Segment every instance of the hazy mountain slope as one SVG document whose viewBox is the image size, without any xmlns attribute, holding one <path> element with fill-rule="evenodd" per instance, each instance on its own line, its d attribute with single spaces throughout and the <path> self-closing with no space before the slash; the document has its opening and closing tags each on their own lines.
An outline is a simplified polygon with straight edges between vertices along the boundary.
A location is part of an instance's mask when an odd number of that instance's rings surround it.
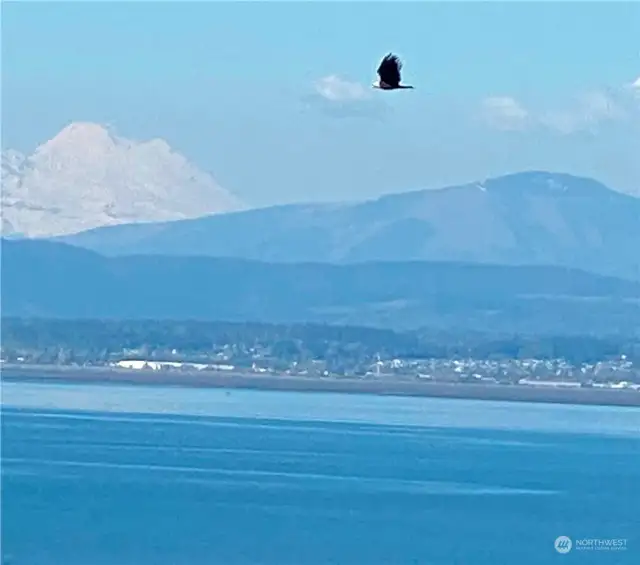
<svg viewBox="0 0 640 565">
<path fill-rule="evenodd" d="M 143 142 L 136 142 L 113 135 L 102 126 L 90 123 L 72 123 L 51 140 L 38 147 L 31 157 L 12 150 L 2 152 L 2 233 L 32 236 L 45 236 L 73 233 L 99 226 L 136 222 L 174 220 L 239 209 L 240 204 L 235 197 L 217 185 L 213 178 L 197 169 L 160 139 Z"/>
<path fill-rule="evenodd" d="M 289 205 L 168 223 L 96 229 L 61 240 L 111 255 L 134 253 L 223 256 L 286 262 L 305 261 L 348 262 L 370 260 L 443 260 L 514 264 L 546 264 L 567 266 L 633 278 L 640 277 L 640 199 L 611 190 L 594 180 L 563 174 L 540 172 L 524 172 L 467 185 L 393 195 L 355 204 L 317 205 Z"/>
<path fill-rule="evenodd" d="M 132 318 L 209 319 L 245 321 L 346 323 L 403 329 L 429 326 L 461 330 L 473 329 L 531 333 L 640 333 L 640 284 L 632 282 L 553 267 L 511 267 L 449 263 L 368 263 L 337 266 L 317 263 L 295 264 L 271 264 L 243 260 L 188 257 L 136 256 L 107 259 L 89 251 L 53 242 L 26 240 L 2 241 L 2 311 L 4 316 L 33 316 L 79 318 Z"/>
</svg>

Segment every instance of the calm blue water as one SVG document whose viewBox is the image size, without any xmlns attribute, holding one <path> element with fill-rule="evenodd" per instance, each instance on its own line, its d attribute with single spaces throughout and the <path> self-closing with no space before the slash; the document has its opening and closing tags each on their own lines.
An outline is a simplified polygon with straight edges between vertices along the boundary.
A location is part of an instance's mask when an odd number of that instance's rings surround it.
<svg viewBox="0 0 640 565">
<path fill-rule="evenodd" d="M 4 383 L 2 390 L 2 552 L 15 565 L 378 565 L 542 565 L 548 563 L 640 564 L 640 410 L 630 409 L 520 404 L 433 399 L 114 386 L 84 386 Z M 552 541 L 561 534 L 576 538 L 626 538 L 626 551 L 573 551 L 564 556 L 555 552 Z"/>
</svg>

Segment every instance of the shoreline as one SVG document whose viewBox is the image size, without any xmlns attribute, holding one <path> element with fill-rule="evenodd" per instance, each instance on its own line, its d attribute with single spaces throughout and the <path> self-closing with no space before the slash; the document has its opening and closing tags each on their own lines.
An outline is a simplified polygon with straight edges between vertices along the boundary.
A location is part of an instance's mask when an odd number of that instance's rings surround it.
<svg viewBox="0 0 640 565">
<path fill-rule="evenodd" d="M 4 365 L 1 371 L 2 382 L 25 382 L 75 384 L 120 384 L 154 386 L 174 386 L 196 388 L 248 389 L 270 391 L 343 393 L 350 394 L 372 394 L 380 396 L 402 396 L 519 402 L 612 406 L 640 407 L 640 391 L 626 390 L 579 388 L 546 388 L 523 385 L 507 385 L 422 382 L 411 380 L 336 378 L 317 378 L 250 374 L 238 372 L 222 374 L 218 373 L 194 371 L 168 372 L 144 371 L 98 367 L 76 367 L 26 366 Z"/>
</svg>

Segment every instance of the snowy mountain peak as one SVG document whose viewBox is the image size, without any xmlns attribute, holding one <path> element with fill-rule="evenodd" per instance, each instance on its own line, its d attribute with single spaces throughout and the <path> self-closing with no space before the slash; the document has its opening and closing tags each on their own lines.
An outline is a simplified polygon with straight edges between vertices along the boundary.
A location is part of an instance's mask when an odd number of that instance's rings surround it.
<svg viewBox="0 0 640 565">
<path fill-rule="evenodd" d="M 15 150 L 2 151 L 2 166 L 3 180 L 4 178 L 5 171 L 18 171 L 24 162 L 26 158 L 23 154 Z"/>
<path fill-rule="evenodd" d="M 582 197 L 607 194 L 612 191 L 601 183 L 592 179 L 569 174 L 544 171 L 531 170 L 485 179 L 482 184 L 482 188 L 491 192 L 502 192 L 519 195 L 533 195 L 555 197 L 561 195 L 568 197 Z"/>
<path fill-rule="evenodd" d="M 114 145 L 114 141 L 107 128 L 99 124 L 87 122 L 72 122 L 51 139 L 39 147 L 39 151 L 46 150 L 63 150 L 75 146 L 89 146 L 94 147 L 98 146 L 107 147 Z"/>
<path fill-rule="evenodd" d="M 126 223 L 184 219 L 241 209 L 242 205 L 232 194 L 220 187 L 210 175 L 198 169 L 161 139 L 139 142 L 117 136 L 105 126 L 87 122 L 73 122 L 50 140 L 39 146 L 30 157 L 11 150 L 2 152 L 2 235 L 21 234 L 38 237 L 69 234 L 96 227 Z"/>
</svg>

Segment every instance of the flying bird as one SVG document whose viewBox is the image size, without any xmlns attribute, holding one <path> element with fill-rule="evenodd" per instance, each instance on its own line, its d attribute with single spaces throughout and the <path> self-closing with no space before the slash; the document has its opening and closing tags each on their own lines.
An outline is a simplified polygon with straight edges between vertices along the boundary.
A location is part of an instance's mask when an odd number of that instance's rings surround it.
<svg viewBox="0 0 640 565">
<path fill-rule="evenodd" d="M 379 81 L 373 83 L 373 87 L 384 90 L 407 89 L 413 89 L 413 86 L 405 85 L 400 84 L 401 78 L 400 71 L 402 68 L 402 63 L 396 55 L 389 53 L 382 60 L 377 70 L 377 74 L 379 75 Z"/>
</svg>

